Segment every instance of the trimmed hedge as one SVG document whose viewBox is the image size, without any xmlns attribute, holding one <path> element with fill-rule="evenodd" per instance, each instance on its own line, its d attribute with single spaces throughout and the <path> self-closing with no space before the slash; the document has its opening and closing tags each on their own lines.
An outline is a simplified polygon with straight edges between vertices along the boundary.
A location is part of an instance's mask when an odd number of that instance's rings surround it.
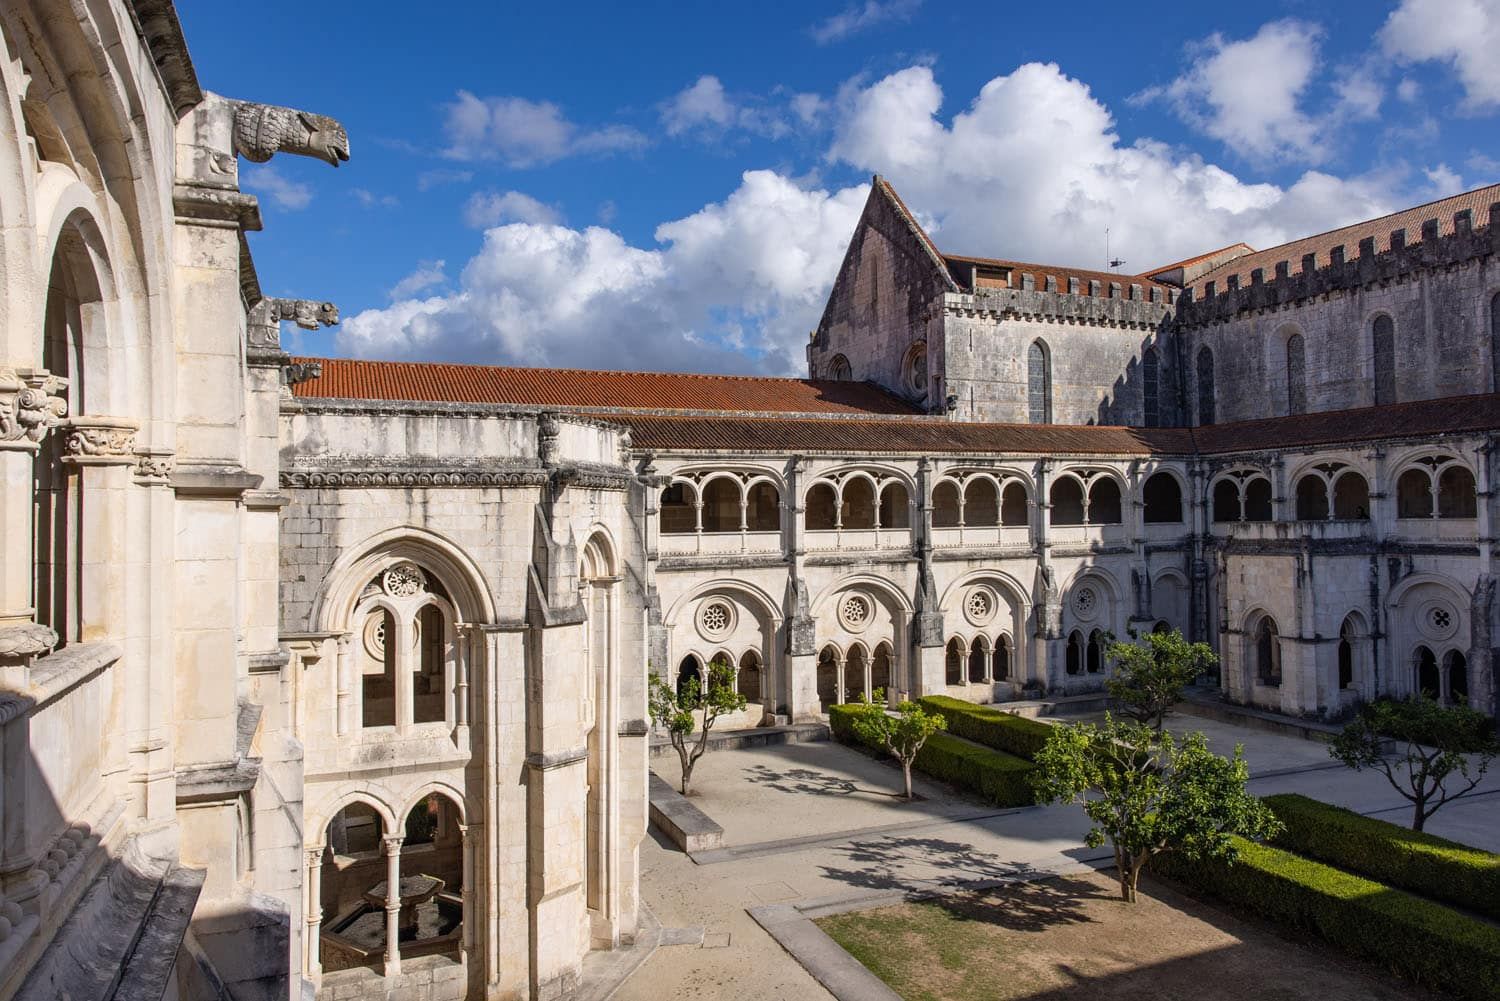
<svg viewBox="0 0 1500 1001">
<path fill-rule="evenodd" d="M 1052 731 L 1052 725 L 1040 721 L 1023 717 L 984 705 L 975 704 L 961 699 L 938 695 L 921 697 L 917 701 L 924 709 L 941 714 L 947 720 L 949 732 L 995 749 L 1032 760 Z"/>
<path fill-rule="evenodd" d="M 1436 903 L 1271 846 L 1235 839 L 1241 857 L 1234 864 L 1216 860 L 1195 861 L 1173 854 L 1159 855 L 1150 862 L 1153 871 L 1282 925 L 1314 933 L 1348 953 L 1376 963 L 1422 985 L 1476 1001 L 1494 1001 L 1500 997 L 1500 929 Z"/>
<path fill-rule="evenodd" d="M 1500 919 L 1500 856 L 1472 848 L 1295 794 L 1277 794 L 1263 799 L 1285 826 L 1285 831 L 1273 840 L 1280 847 L 1399 888 Z"/>
<path fill-rule="evenodd" d="M 1031 805 L 1035 802 L 1035 794 L 1029 778 L 1035 767 L 1031 762 L 1007 753 L 979 746 L 942 732 L 936 732 L 928 738 L 914 760 L 914 768 L 921 773 L 978 795 L 995 806 L 1012 807 Z M 829 709 L 830 727 L 834 737 L 841 742 L 885 754 L 887 749 L 863 741 L 853 730 L 852 719 L 856 706 L 838 705 Z"/>
</svg>

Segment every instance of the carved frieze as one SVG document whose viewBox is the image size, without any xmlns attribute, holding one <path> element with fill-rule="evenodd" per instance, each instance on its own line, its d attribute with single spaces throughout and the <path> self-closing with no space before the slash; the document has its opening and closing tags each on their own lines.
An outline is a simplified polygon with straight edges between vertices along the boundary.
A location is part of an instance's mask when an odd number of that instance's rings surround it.
<svg viewBox="0 0 1500 1001">
<path fill-rule="evenodd" d="M 138 482 L 150 484 L 167 484 L 172 474 L 174 462 L 174 453 L 156 451 L 137 452 L 134 473 L 134 477 Z"/>
<path fill-rule="evenodd" d="M 48 431 L 62 422 L 67 413 L 67 401 L 59 395 L 68 382 L 44 370 L 14 369 L 0 369 L 0 450 L 36 450 Z"/>
<path fill-rule="evenodd" d="M 64 461 L 78 465 L 131 465 L 137 460 L 134 454 L 135 436 L 139 426 L 137 422 L 122 418 L 89 415 L 72 418 L 61 422 L 65 435 Z"/>
</svg>

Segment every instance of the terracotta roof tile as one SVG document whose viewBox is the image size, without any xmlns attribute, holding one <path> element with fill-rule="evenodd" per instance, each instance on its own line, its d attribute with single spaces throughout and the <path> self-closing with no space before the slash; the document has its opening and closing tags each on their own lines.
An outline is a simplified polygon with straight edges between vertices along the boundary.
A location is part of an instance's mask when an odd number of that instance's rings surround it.
<svg viewBox="0 0 1500 1001">
<path fill-rule="evenodd" d="M 1262 268 L 1265 281 L 1272 280 L 1277 262 L 1287 261 L 1291 276 L 1301 273 L 1303 255 L 1316 254 L 1316 267 L 1326 267 L 1330 262 L 1330 253 L 1336 247 L 1343 247 L 1347 260 L 1357 256 L 1359 242 L 1366 237 L 1374 238 L 1376 254 L 1389 251 L 1391 231 L 1404 229 L 1407 246 L 1422 242 L 1422 222 L 1432 219 L 1438 220 L 1440 236 L 1454 233 L 1454 214 L 1466 210 L 1470 211 L 1472 227 L 1488 226 L 1490 205 L 1500 201 L 1500 185 L 1491 185 L 1380 217 L 1311 236 L 1236 258 L 1198 277 L 1191 282 L 1195 298 L 1201 298 L 1204 284 L 1214 280 L 1218 292 L 1225 291 L 1230 276 L 1237 276 L 1241 286 L 1249 286 L 1253 269 Z"/>
<path fill-rule="evenodd" d="M 1102 295 L 1107 297 L 1111 283 L 1119 283 L 1126 298 L 1130 284 L 1138 284 L 1145 290 L 1155 287 L 1175 291 L 1174 287 L 1158 282 L 1147 276 L 1095 271 L 1064 266 L 1040 264 L 954 254 L 943 254 L 944 259 L 949 265 L 950 271 L 957 267 L 966 275 L 965 265 L 1007 269 L 1014 273 L 1010 287 L 1020 287 L 1020 274 L 1032 274 L 1038 291 L 1044 288 L 1044 276 L 1051 275 L 1057 278 L 1059 291 L 1067 292 L 1068 277 L 1079 278 L 1081 294 L 1088 294 L 1089 281 L 1100 281 Z M 968 286 L 967 278 L 959 284 Z"/>
<path fill-rule="evenodd" d="M 1329 411 L 1195 428 L 1193 432 L 1200 453 L 1219 453 L 1437 435 L 1500 429 L 1500 394 L 1477 394 L 1337 411 Z"/>
<path fill-rule="evenodd" d="M 526 405 L 576 410 L 722 411 L 751 413 L 868 414 L 918 414 L 911 404 L 869 383 L 738 376 L 529 368 L 473 365 L 389 362 L 326 358 L 296 358 L 298 362 L 318 362 L 322 367 L 322 376 L 295 384 L 291 392 L 299 398 L 339 398 L 399 401 Z"/>
</svg>

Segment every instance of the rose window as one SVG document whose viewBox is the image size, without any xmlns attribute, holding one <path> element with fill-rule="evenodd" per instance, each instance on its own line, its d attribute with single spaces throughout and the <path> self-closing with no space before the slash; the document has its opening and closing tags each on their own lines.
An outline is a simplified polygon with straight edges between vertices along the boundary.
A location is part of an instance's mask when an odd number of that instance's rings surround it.
<svg viewBox="0 0 1500 1001">
<path fill-rule="evenodd" d="M 983 624 L 992 618 L 996 610 L 996 602 L 994 597 L 987 588 L 978 587 L 971 590 L 965 598 L 964 607 L 964 612 L 967 618 L 975 624 Z"/>
<path fill-rule="evenodd" d="M 704 606 L 699 616 L 699 624 L 702 631 L 708 635 L 721 635 L 728 632 L 733 626 L 734 618 L 731 609 L 725 604 L 721 602 L 712 602 Z"/>
<path fill-rule="evenodd" d="M 422 570 L 414 564 L 408 562 L 399 564 L 385 571 L 382 577 L 382 587 L 389 596 L 400 598 L 413 597 L 423 592 L 426 588 L 425 576 Z"/>
<path fill-rule="evenodd" d="M 1091 617 L 1097 608 L 1098 598 L 1096 591 L 1092 587 L 1087 586 L 1077 589 L 1074 598 L 1074 607 L 1079 616 L 1086 618 Z"/>
<path fill-rule="evenodd" d="M 853 631 L 860 631 L 870 624 L 873 612 L 871 604 L 863 595 L 846 595 L 839 605 L 839 617 L 845 627 Z"/>
<path fill-rule="evenodd" d="M 1452 617 L 1450 612 L 1446 609 L 1438 607 L 1432 609 L 1430 615 L 1432 625 L 1439 630 L 1447 630 L 1452 625 Z"/>
</svg>

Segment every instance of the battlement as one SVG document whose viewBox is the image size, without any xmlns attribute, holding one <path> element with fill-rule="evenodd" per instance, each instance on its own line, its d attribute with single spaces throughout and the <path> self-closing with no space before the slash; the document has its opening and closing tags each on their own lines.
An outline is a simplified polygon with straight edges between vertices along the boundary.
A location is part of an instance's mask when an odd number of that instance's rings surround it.
<svg viewBox="0 0 1500 1001">
<path fill-rule="evenodd" d="M 1067 323 L 1110 326 L 1139 329 L 1156 329 L 1172 315 L 1172 308 L 1181 294 L 1176 290 L 1138 282 L 1087 280 L 1069 276 L 1064 283 L 1053 275 L 1042 275 L 1041 287 L 1037 286 L 1036 275 L 1023 271 L 1019 276 L 1019 287 L 976 288 L 973 292 L 949 293 L 944 296 L 944 311 L 968 315 L 990 314 L 1000 319 L 1022 318 Z"/>
<path fill-rule="evenodd" d="M 1374 235 L 1358 240 L 1356 256 L 1348 257 L 1345 245 L 1331 247 L 1325 261 L 1310 253 L 1301 256 L 1296 274 L 1292 272 L 1293 260 L 1277 261 L 1269 278 L 1262 267 L 1251 270 L 1249 285 L 1241 284 L 1238 273 L 1229 275 L 1221 289 L 1214 280 L 1204 283 L 1201 296 L 1195 298 L 1191 288 L 1185 289 L 1178 304 L 1177 319 L 1180 326 L 1191 327 L 1225 321 L 1241 313 L 1278 307 L 1333 292 L 1401 279 L 1425 269 L 1448 267 L 1500 253 L 1500 201 L 1489 205 L 1487 225 L 1476 227 L 1470 209 L 1461 210 L 1452 216 L 1453 232 L 1442 235 L 1437 217 L 1422 221 L 1418 242 L 1408 243 L 1406 228 L 1395 228 L 1388 233 L 1388 249 L 1377 253 Z"/>
</svg>

